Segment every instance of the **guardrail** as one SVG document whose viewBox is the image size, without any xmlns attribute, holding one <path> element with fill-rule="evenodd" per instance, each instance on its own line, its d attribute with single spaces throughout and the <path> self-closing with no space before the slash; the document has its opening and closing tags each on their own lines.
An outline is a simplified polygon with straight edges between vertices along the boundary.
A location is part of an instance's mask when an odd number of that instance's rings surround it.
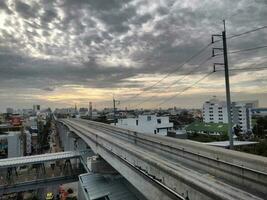
<svg viewBox="0 0 267 200">
<path fill-rule="evenodd" d="M 224 161 L 220 159 L 215 159 L 202 154 L 189 151 L 183 147 L 175 146 L 174 142 L 162 137 L 152 137 L 148 135 L 141 134 L 123 129 L 118 129 L 109 125 L 81 120 L 78 121 L 81 123 L 90 124 L 91 128 L 99 131 L 105 134 L 106 137 L 101 136 L 101 134 L 96 134 L 86 128 L 83 127 L 74 122 L 68 121 L 63 121 L 66 125 L 83 134 L 88 137 L 99 145 L 100 143 L 100 139 L 104 141 L 105 144 L 110 143 L 114 146 L 116 146 L 118 152 L 122 150 L 134 155 L 141 161 L 145 161 L 146 163 L 155 165 L 159 167 L 158 163 L 153 162 L 133 151 L 129 152 L 130 150 L 125 147 L 122 149 L 123 145 L 118 142 L 111 142 L 112 139 L 108 140 L 107 136 L 126 141 L 145 149 L 152 150 L 161 156 L 168 156 L 165 158 L 171 161 L 175 161 L 179 160 L 179 162 L 188 164 L 186 166 L 196 167 L 200 166 L 201 170 L 206 171 L 211 168 L 214 168 L 210 174 L 222 177 L 226 174 L 231 174 L 224 179 L 228 181 L 230 176 L 242 177 L 241 179 L 247 183 L 241 186 L 251 189 L 248 184 L 249 182 L 258 184 L 265 183 L 266 174 L 259 171 L 248 168 Z M 223 197 L 219 191 L 211 192 L 212 188 L 203 187 L 200 182 L 204 179 L 192 180 L 188 180 L 191 178 L 179 175 L 168 168 L 166 168 L 166 164 L 162 163 L 160 171 L 165 168 L 165 172 L 172 173 L 173 176 L 178 179 L 182 179 L 189 184 L 195 184 L 196 188 L 205 190 L 210 192 L 209 195 L 215 197 L 216 195 L 216 199 L 227 199 L 226 195 Z M 262 190 L 267 186 L 264 185 L 255 192 L 257 196 L 262 196 L 266 191 Z M 254 173 L 263 176 L 264 180 L 257 180 L 250 175 Z M 161 180 L 165 178 L 160 175 L 149 172 L 156 180 Z M 242 174 L 238 174 L 235 170 L 239 171 L 241 168 Z M 243 195 L 245 200 L 246 195 L 244 191 Z M 207 148 L 214 151 L 214 148 Z M 109 150 L 113 152 L 114 148 Z M 232 191 L 225 191 L 227 193 Z M 118 146 L 119 143 L 122 146 Z"/>
<path fill-rule="evenodd" d="M 123 129 L 104 124 L 87 121 L 82 121 L 88 124 L 98 130 L 106 132 L 107 134 L 111 134 L 115 137 L 135 144 L 142 147 L 158 153 L 171 159 L 177 162 L 185 164 L 190 167 L 197 167 L 198 169 L 217 177 L 223 179 L 229 183 L 238 185 L 239 187 L 243 187 L 245 190 L 260 196 L 267 196 L 267 162 L 265 162 L 266 158 L 257 156 L 214 147 L 206 146 L 202 144 L 195 144 L 191 142 L 186 142 L 178 140 L 161 137 L 157 137 Z M 248 161 L 244 160 L 244 155 L 245 157 Z M 178 146 L 182 143 L 182 147 Z M 239 154 L 243 154 L 241 158 Z M 233 163 L 229 161 L 233 159 Z M 227 160 L 222 158 L 227 157 Z M 186 143 L 189 145 L 185 147 Z M 192 147 L 193 145 L 193 149 L 189 149 Z M 199 146 L 200 148 L 196 150 Z M 260 167 L 262 171 L 259 170 Z"/>
</svg>

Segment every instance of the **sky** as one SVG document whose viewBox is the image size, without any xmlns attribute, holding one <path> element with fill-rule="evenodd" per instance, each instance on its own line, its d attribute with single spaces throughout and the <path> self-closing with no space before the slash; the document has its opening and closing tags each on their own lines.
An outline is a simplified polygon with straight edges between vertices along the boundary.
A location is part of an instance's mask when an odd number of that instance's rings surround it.
<svg viewBox="0 0 267 200">
<path fill-rule="evenodd" d="M 87 107 L 90 100 L 95 108 L 111 107 L 113 96 L 120 101 L 119 108 L 149 108 L 168 107 L 197 108 L 201 107 L 204 101 L 214 96 L 225 100 L 225 90 L 223 66 L 216 66 L 216 72 L 212 73 L 214 62 L 222 62 L 222 55 L 211 58 L 212 47 L 222 47 L 221 41 L 209 46 L 196 57 L 183 65 L 183 63 L 210 43 L 212 34 L 221 34 L 223 27 L 222 19 L 226 19 L 226 33 L 228 37 L 267 25 L 267 0 L 262 0 L 122 0 L 0 0 L 0 111 L 4 111 L 6 107 L 19 108 L 27 108 L 39 103 L 43 107 L 72 107 L 76 104 L 80 107 Z M 242 68 L 261 68 L 266 66 L 267 60 L 267 48 L 233 53 L 235 51 L 267 45 L 267 28 L 227 40 L 228 45 L 230 74 L 231 96 L 233 100 L 259 100 L 260 106 L 267 107 L 267 70 L 235 70 Z"/>
</svg>

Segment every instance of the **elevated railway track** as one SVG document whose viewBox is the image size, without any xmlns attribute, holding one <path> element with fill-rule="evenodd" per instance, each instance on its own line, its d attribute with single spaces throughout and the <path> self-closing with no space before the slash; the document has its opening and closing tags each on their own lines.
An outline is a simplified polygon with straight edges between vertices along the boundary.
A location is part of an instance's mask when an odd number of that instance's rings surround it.
<svg viewBox="0 0 267 200">
<path fill-rule="evenodd" d="M 151 185 L 151 187 L 155 186 L 159 192 L 158 199 L 259 199 L 264 199 L 267 194 L 267 159 L 258 156 L 207 146 L 193 142 L 164 137 L 155 135 L 143 134 L 100 123 L 84 120 L 71 119 L 73 120 L 62 120 L 61 122 L 73 132 L 77 134 L 86 141 L 91 148 L 100 155 L 116 169 L 121 172 L 119 163 L 112 163 L 116 160 L 123 163 L 148 181 Z M 135 185 L 135 181 L 131 176 L 127 179 L 142 192 L 145 192 L 144 184 Z M 148 199 L 153 198 L 156 196 L 147 194 Z M 120 173 L 127 178 L 127 174 Z"/>
</svg>

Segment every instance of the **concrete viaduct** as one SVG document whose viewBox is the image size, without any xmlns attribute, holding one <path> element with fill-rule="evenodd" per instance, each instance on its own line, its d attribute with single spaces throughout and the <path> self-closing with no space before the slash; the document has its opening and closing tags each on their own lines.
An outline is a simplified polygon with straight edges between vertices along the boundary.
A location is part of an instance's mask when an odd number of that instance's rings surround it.
<svg viewBox="0 0 267 200">
<path fill-rule="evenodd" d="M 181 140 L 149 134 L 143 134 L 115 127 L 107 124 L 79 119 L 58 119 L 58 124 L 65 135 L 68 135 L 73 144 L 68 144 L 78 147 L 83 146 L 76 143 L 83 143 L 89 146 L 95 153 L 99 155 L 124 177 L 138 190 L 148 199 L 159 200 L 175 199 L 198 200 L 207 200 L 212 199 L 221 200 L 240 199 L 244 200 L 259 199 L 266 199 L 267 195 L 267 158 L 235 151 L 208 146 L 195 142 L 185 140 Z"/>
</svg>

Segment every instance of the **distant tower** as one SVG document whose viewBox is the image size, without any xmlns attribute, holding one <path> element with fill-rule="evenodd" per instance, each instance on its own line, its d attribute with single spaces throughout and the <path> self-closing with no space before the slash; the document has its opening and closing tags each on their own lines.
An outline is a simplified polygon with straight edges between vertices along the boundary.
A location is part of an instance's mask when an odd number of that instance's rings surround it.
<svg viewBox="0 0 267 200">
<path fill-rule="evenodd" d="M 92 102 L 89 102 L 89 117 L 92 118 Z"/>
<path fill-rule="evenodd" d="M 37 111 L 40 111 L 40 105 L 33 105 L 33 110 L 36 114 Z"/>
<path fill-rule="evenodd" d="M 77 113 L 77 106 L 75 102 L 75 113 Z"/>
</svg>

